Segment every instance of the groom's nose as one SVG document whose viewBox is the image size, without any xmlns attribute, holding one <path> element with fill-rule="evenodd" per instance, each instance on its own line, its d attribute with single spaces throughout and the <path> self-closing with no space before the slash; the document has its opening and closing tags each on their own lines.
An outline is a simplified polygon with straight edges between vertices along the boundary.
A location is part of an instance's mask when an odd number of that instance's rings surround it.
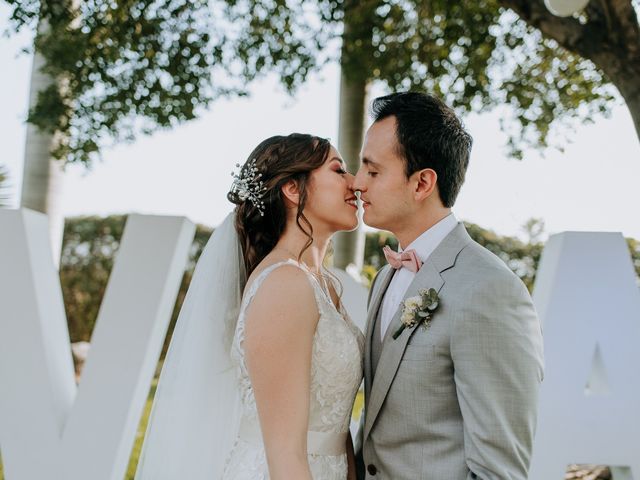
<svg viewBox="0 0 640 480">
<path fill-rule="evenodd" d="M 363 169 L 359 169 L 355 176 L 352 186 L 352 189 L 355 191 L 366 192 L 367 189 L 364 181 L 365 179 L 365 173 L 361 170 Z"/>
</svg>

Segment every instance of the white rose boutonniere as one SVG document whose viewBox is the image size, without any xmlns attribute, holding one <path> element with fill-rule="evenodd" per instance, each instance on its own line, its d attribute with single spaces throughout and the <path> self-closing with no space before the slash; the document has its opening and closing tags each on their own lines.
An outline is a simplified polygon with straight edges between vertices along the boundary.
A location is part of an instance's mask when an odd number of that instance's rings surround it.
<svg viewBox="0 0 640 480">
<path fill-rule="evenodd" d="M 433 314 L 437 309 L 439 305 L 438 293 L 434 288 L 429 289 L 423 289 L 419 290 L 419 295 L 407 298 L 404 302 L 402 309 L 401 321 L 401 325 L 393 335 L 393 339 L 397 339 L 406 328 L 412 328 L 421 323 L 427 328 L 432 318 Z"/>
</svg>

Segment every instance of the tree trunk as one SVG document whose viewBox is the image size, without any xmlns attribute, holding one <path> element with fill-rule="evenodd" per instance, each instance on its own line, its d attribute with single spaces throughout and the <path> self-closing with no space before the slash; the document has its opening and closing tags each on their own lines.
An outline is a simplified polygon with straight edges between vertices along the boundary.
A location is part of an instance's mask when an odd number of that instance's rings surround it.
<svg viewBox="0 0 640 480">
<path fill-rule="evenodd" d="M 618 71 L 608 71 L 604 69 L 607 74 L 618 89 L 626 104 L 630 112 L 639 141 L 640 139 L 640 60 L 634 65 L 626 65 Z"/>
<path fill-rule="evenodd" d="M 348 171 L 355 173 L 359 166 L 359 160 L 366 120 L 367 84 L 366 80 L 357 80 L 349 79 L 343 70 L 341 74 L 340 96 L 339 131 L 338 148 L 347 165 Z M 334 267 L 345 269 L 350 264 L 354 264 L 360 272 L 363 266 L 365 235 L 361 224 L 357 229 L 351 232 L 341 232 L 336 235 L 334 242 Z"/>
<path fill-rule="evenodd" d="M 366 109 L 369 77 L 368 63 L 361 60 L 363 55 L 369 55 L 373 28 L 373 19 L 375 15 L 375 3 L 367 1 L 352 1 L 344 1 L 344 16 L 341 55 L 341 70 L 338 148 L 347 165 L 348 171 L 355 173 L 359 167 L 361 150 L 366 122 Z M 336 235 L 334 243 L 334 266 L 343 269 L 352 264 L 361 272 L 363 266 L 365 243 L 365 235 L 361 224 L 354 232 L 341 232 Z"/>
<path fill-rule="evenodd" d="M 627 99 L 623 92 L 623 97 L 625 97 L 625 100 L 630 112 L 635 128 L 639 142 L 640 140 L 640 96 L 636 96 L 631 99 Z"/>
<path fill-rule="evenodd" d="M 63 183 L 63 171 L 62 162 L 54 159 L 50 153 L 55 143 L 55 134 L 42 131 L 32 123 L 27 123 L 23 181 L 20 206 L 47 214 L 49 218 L 49 231 L 54 263 L 58 268 L 61 251 L 64 220 L 61 206 Z M 43 91 L 56 80 L 41 71 L 45 61 L 37 49 L 34 53 L 30 86 L 29 108 L 33 108 L 37 102 L 38 92 Z M 40 22 L 38 29 L 47 27 Z"/>
</svg>

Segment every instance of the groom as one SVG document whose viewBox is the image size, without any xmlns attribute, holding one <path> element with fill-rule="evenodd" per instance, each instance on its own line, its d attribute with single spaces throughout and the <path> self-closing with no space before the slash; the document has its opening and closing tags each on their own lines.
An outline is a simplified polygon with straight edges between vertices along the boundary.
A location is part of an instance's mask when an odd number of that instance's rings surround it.
<svg viewBox="0 0 640 480">
<path fill-rule="evenodd" d="M 376 275 L 370 292 L 365 351 L 365 406 L 361 446 L 365 479 L 405 480 L 527 479 L 535 427 L 538 391 L 543 375 L 543 353 L 541 328 L 530 297 L 523 283 L 494 255 L 472 240 L 451 209 L 465 178 L 472 140 L 453 111 L 436 97 L 408 91 L 379 98 L 373 101 L 374 122 L 367 132 L 362 151 L 362 162 L 354 183 L 354 189 L 361 192 L 365 224 L 394 233 L 400 243 L 401 253 L 385 251 L 389 264 Z M 404 315 L 422 323 L 401 329 L 404 300 L 432 288 L 438 295 L 437 309 L 430 311 L 424 306 L 416 311 L 432 316 Z"/>
</svg>

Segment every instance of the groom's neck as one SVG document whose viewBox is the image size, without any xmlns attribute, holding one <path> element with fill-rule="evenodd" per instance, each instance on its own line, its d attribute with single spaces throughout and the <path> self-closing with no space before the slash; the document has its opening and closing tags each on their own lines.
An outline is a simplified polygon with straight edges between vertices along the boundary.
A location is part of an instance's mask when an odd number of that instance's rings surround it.
<svg viewBox="0 0 640 480">
<path fill-rule="evenodd" d="M 425 232 L 451 213 L 451 208 L 441 207 L 439 208 L 433 208 L 418 212 L 410 218 L 407 218 L 396 231 L 392 232 L 398 240 L 401 247 L 404 249 Z"/>
</svg>

